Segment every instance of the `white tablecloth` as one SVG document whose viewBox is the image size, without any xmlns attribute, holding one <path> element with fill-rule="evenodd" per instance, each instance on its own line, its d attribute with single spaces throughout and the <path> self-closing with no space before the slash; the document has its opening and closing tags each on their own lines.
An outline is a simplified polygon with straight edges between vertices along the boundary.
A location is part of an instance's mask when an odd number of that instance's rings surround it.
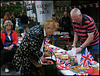
<svg viewBox="0 0 100 76">
<path fill-rule="evenodd" d="M 69 69 L 65 70 L 59 70 L 59 72 L 60 72 L 64 75 L 72 75 L 76 74 L 76 73 Z M 77 56 L 77 61 L 79 65 L 80 62 L 81 54 L 80 53 L 76 54 Z M 61 52 L 66 51 L 66 50 L 59 48 L 61 49 L 57 50 L 57 52 Z M 48 46 L 51 47 L 55 47 L 57 46 L 51 45 Z M 56 60 L 55 59 L 55 58 L 56 57 L 52 56 L 52 59 Z M 77 72 L 80 73 L 84 73 L 84 71 L 79 71 L 81 72 Z M 51 58 L 51 57 L 45 57 L 47 58 Z M 97 63 L 98 65 L 100 64 L 98 63 Z"/>
</svg>

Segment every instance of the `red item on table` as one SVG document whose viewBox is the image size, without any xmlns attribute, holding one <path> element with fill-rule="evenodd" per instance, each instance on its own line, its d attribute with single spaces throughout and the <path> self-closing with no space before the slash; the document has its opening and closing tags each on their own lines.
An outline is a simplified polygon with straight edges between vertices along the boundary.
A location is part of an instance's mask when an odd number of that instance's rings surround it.
<svg viewBox="0 0 100 76">
<path fill-rule="evenodd" d="M 44 63 L 45 63 L 49 64 L 47 65 L 54 64 L 53 61 L 45 59 L 44 57 L 41 57 L 41 61 Z"/>
<path fill-rule="evenodd" d="M 90 68 L 86 71 L 83 72 L 93 75 L 99 75 L 99 71 L 100 72 L 98 69 L 98 74 L 94 74 L 93 72 L 93 68 Z"/>
</svg>

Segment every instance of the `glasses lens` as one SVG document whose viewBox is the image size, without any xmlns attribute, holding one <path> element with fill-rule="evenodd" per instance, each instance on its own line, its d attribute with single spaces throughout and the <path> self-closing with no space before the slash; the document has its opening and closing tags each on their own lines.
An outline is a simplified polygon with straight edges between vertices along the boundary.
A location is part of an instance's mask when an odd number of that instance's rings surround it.
<svg viewBox="0 0 100 76">
<path fill-rule="evenodd" d="M 10 25 L 5 25 L 8 26 L 12 26 Z"/>
</svg>

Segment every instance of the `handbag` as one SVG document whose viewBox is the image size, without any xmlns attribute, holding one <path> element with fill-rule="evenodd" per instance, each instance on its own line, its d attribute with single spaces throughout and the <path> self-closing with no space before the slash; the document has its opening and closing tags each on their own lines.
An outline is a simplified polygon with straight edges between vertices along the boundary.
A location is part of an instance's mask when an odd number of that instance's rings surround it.
<svg viewBox="0 0 100 76">
<path fill-rule="evenodd" d="M 49 60 L 53 61 L 53 64 L 47 65 L 42 64 L 42 67 L 44 71 L 45 75 L 50 76 L 55 75 L 53 76 L 57 75 L 57 71 L 56 62 L 57 60 L 55 55 L 53 51 L 51 52 L 53 53 L 50 53 L 54 55 L 55 59 L 55 60 L 52 59 L 52 55 L 51 55 L 51 59 L 46 59 Z"/>
<path fill-rule="evenodd" d="M 50 49 L 49 50 L 51 50 L 52 53 L 51 53 L 51 59 L 47 59 L 47 60 L 50 60 L 53 61 L 53 64 L 50 64 L 50 65 L 45 65 L 45 64 L 42 64 L 42 68 L 44 70 L 44 73 L 46 76 L 51 76 L 54 75 L 54 76 L 57 75 L 57 67 L 56 67 L 56 61 L 58 60 L 56 59 L 55 53 Z M 39 61 L 41 61 L 38 54 L 35 53 L 37 59 L 39 59 Z M 52 59 L 52 54 L 54 55 L 55 58 L 55 60 Z M 41 64 L 41 62 L 39 62 Z M 45 39 L 45 38 L 44 38 Z M 44 41 L 45 41 L 45 40 Z M 44 42 L 45 43 L 45 42 Z M 44 50 L 44 49 L 43 50 Z"/>
<path fill-rule="evenodd" d="M 50 76 L 55 75 L 53 76 L 57 75 L 57 71 L 56 62 L 57 60 L 55 55 L 53 51 L 52 50 L 52 54 L 55 56 L 55 60 L 52 59 L 52 55 L 51 54 L 51 59 L 46 59 L 49 60 L 53 61 L 53 64 L 48 65 L 44 64 L 42 64 L 42 69 L 43 69 L 46 76 Z M 39 58 L 38 54 L 34 54 L 38 57 L 36 58 Z M 40 61 L 39 63 L 41 63 Z"/>
<path fill-rule="evenodd" d="M 42 63 L 42 67 L 46 76 L 48 76 L 51 75 L 49 76 L 55 75 L 53 76 L 57 75 L 57 70 L 56 65 L 56 61 L 55 61 L 52 59 L 46 59 L 49 60 L 53 61 L 54 64 L 47 65 L 43 65 Z"/>
</svg>

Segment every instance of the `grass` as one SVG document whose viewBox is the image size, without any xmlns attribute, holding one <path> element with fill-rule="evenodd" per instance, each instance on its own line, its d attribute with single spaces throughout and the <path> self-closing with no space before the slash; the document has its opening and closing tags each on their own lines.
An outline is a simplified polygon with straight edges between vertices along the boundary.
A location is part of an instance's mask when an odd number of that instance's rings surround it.
<svg viewBox="0 0 100 76">
<path fill-rule="evenodd" d="M 0 31 L 4 30 L 4 29 L 2 25 Z"/>
</svg>

